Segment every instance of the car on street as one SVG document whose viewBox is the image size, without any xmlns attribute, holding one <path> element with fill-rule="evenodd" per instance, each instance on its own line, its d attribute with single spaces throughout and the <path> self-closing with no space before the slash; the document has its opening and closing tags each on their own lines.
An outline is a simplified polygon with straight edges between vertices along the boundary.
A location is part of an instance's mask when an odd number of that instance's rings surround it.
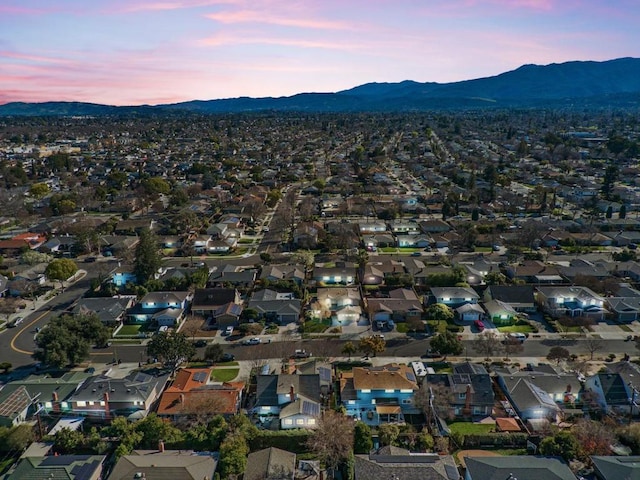
<svg viewBox="0 0 640 480">
<path fill-rule="evenodd" d="M 193 342 L 193 345 L 198 348 L 207 346 L 207 341 L 203 339 L 200 339 Z"/>
<path fill-rule="evenodd" d="M 308 358 L 312 356 L 311 352 L 307 352 L 306 350 L 302 349 L 296 349 L 292 355 L 291 354 L 291 358 L 298 359 L 304 358 Z"/>
<path fill-rule="evenodd" d="M 518 332 L 511 332 L 504 336 L 506 337 L 503 339 L 503 343 L 508 343 L 517 342 L 524 343 L 524 342 L 527 338 L 527 337 L 524 333 Z"/>
<path fill-rule="evenodd" d="M 8 327 L 16 327 L 22 323 L 24 319 L 23 317 L 17 317 L 8 324 Z"/>
<path fill-rule="evenodd" d="M 419 251 L 411 253 L 411 256 L 414 257 L 420 257 L 422 255 L 421 252 L 417 252 Z"/>
<path fill-rule="evenodd" d="M 245 339 L 242 343 L 245 345 L 256 345 L 261 343 L 261 339 L 258 337 L 251 337 L 253 338 Z"/>
<path fill-rule="evenodd" d="M 235 360 L 235 355 L 234 355 L 230 353 L 224 353 L 221 358 L 222 363 L 223 362 L 227 362 Z"/>
</svg>

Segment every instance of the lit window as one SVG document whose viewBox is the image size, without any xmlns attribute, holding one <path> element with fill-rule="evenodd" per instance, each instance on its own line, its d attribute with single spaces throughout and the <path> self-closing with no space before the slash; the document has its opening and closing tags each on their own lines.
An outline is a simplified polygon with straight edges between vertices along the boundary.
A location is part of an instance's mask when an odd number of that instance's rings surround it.
<svg viewBox="0 0 640 480">
<path fill-rule="evenodd" d="M 80 407 L 84 407 L 86 406 L 86 402 L 84 401 L 77 401 L 77 406 Z"/>
<path fill-rule="evenodd" d="M 299 418 L 297 419 L 296 420 L 296 424 L 299 425 L 304 425 L 304 419 L 300 418 Z"/>
<path fill-rule="evenodd" d="M 350 405 L 354 405 L 355 404 L 355 400 L 348 400 L 348 404 Z"/>
<path fill-rule="evenodd" d="M 363 389 L 362 388 L 361 393 L 371 393 L 371 390 L 369 389 Z"/>
<path fill-rule="evenodd" d="M 105 401 L 100 401 L 100 406 L 105 406 L 106 405 Z"/>
<path fill-rule="evenodd" d="M 291 419 L 285 419 L 284 422 L 285 425 L 293 425 L 293 420 Z"/>
<path fill-rule="evenodd" d="M 393 389 L 385 389 L 385 393 L 392 393 L 396 390 Z"/>
<path fill-rule="evenodd" d="M 88 406 L 94 406 L 94 402 L 93 401 L 89 401 L 88 404 Z"/>
<path fill-rule="evenodd" d="M 370 401 L 372 402 L 370 403 L 375 405 L 376 404 L 376 400 L 374 399 L 373 399 Z"/>
<path fill-rule="evenodd" d="M 462 400 L 466 399 L 466 393 L 459 393 L 458 396 L 458 398 Z"/>
<path fill-rule="evenodd" d="M 310 425 L 314 425 L 316 424 L 316 420 L 312 418 L 308 420 L 307 424 Z"/>
</svg>

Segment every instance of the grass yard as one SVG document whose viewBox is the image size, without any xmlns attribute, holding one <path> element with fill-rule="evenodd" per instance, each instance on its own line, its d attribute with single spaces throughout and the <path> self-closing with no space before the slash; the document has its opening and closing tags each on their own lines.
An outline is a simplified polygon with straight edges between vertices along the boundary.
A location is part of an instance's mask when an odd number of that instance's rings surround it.
<svg viewBox="0 0 640 480">
<path fill-rule="evenodd" d="M 305 320 L 303 329 L 305 333 L 322 333 L 326 331 L 331 325 L 330 319 L 324 319 L 322 320 L 316 319 Z"/>
<path fill-rule="evenodd" d="M 234 380 L 237 376 L 239 372 L 239 368 L 214 368 L 211 375 L 211 380 L 219 382 L 228 382 Z"/>
<path fill-rule="evenodd" d="M 453 433 L 458 433 L 464 435 L 485 434 L 491 432 L 495 430 L 495 425 L 491 424 L 484 424 L 468 422 L 454 422 L 447 425 Z"/>
<path fill-rule="evenodd" d="M 447 332 L 446 331 L 447 323 L 446 321 L 432 320 L 428 320 L 427 323 L 430 329 L 434 334 Z"/>
<path fill-rule="evenodd" d="M 633 330 L 627 325 L 621 325 L 623 324 L 617 326 L 622 330 L 626 332 L 633 332 Z"/>
<path fill-rule="evenodd" d="M 142 325 L 137 324 L 139 325 L 123 325 L 121 329 L 118 332 L 116 336 L 134 336 L 138 334 L 142 326 Z"/>
<path fill-rule="evenodd" d="M 410 330 L 409 329 L 406 323 L 402 322 L 404 323 L 398 323 L 396 324 L 396 328 L 397 332 L 402 333 L 406 333 Z"/>
<path fill-rule="evenodd" d="M 534 329 L 531 325 L 527 324 L 525 325 L 514 325 L 501 327 L 497 327 L 497 330 L 502 333 L 534 333 Z"/>
</svg>

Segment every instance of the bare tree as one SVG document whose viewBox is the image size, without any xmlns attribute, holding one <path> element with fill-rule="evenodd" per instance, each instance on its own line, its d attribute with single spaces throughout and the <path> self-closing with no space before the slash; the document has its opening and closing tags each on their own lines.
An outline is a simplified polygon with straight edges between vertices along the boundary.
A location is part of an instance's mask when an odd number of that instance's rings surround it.
<svg viewBox="0 0 640 480">
<path fill-rule="evenodd" d="M 473 349 L 482 354 L 487 358 L 500 355 L 503 350 L 503 346 L 497 334 L 491 331 L 487 331 L 477 336 L 473 343 Z"/>
<path fill-rule="evenodd" d="M 506 338 L 503 342 L 503 347 L 505 354 L 505 356 L 508 360 L 512 356 L 522 352 L 524 349 L 524 347 L 519 339 L 513 338 Z"/>
<path fill-rule="evenodd" d="M 599 351 L 603 349 L 604 345 L 601 339 L 592 337 L 588 337 L 584 343 L 586 347 L 590 354 L 590 360 L 593 360 L 594 354 Z"/>
<path fill-rule="evenodd" d="M 323 414 L 319 421 L 316 429 L 307 441 L 307 445 L 310 450 L 314 452 L 325 465 L 329 473 L 333 478 L 335 470 L 339 467 L 341 463 L 347 459 L 353 447 L 354 433 L 354 422 L 346 416 L 332 410 L 327 410 Z"/>
</svg>

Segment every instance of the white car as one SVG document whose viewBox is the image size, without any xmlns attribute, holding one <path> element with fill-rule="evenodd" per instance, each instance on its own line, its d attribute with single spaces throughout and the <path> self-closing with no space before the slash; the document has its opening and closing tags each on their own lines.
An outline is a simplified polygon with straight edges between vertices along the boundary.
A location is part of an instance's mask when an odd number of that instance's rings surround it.
<svg viewBox="0 0 640 480">
<path fill-rule="evenodd" d="M 246 345 L 256 345 L 261 343 L 261 339 L 258 337 L 252 337 L 254 338 L 247 339 L 243 341 L 243 344 Z"/>
<path fill-rule="evenodd" d="M 506 343 L 519 341 L 517 342 L 523 343 L 527 338 L 527 337 L 524 333 L 516 332 L 512 332 L 505 335 L 504 342 Z"/>
</svg>

